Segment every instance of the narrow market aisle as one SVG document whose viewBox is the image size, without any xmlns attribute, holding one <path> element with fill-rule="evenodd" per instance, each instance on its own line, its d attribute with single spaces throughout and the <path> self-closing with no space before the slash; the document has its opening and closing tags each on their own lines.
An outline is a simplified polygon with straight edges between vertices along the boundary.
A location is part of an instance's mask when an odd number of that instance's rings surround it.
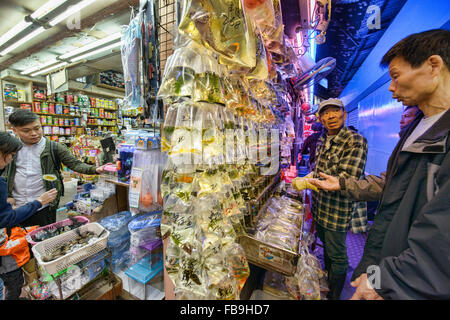
<svg viewBox="0 0 450 320">
<path fill-rule="evenodd" d="M 363 254 L 364 248 L 365 243 L 367 235 L 365 234 L 354 234 L 349 230 L 346 241 L 347 243 L 347 251 L 349 262 L 349 266 L 345 283 L 341 295 L 341 300 L 347 300 L 351 298 L 355 290 L 350 284 L 350 281 L 354 270 L 358 264 Z M 323 249 L 321 246 L 322 244 L 318 238 L 317 240 L 317 244 L 321 244 L 316 246 L 314 253 L 319 259 L 321 261 L 322 267 L 324 267 L 323 254 Z"/>
</svg>

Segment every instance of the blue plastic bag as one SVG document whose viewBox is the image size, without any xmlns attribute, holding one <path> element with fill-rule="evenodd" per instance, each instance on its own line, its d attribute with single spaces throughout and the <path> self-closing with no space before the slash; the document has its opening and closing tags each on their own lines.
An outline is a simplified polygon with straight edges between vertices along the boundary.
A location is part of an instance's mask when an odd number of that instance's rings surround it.
<svg viewBox="0 0 450 320">
<path fill-rule="evenodd" d="M 99 223 L 111 233 L 119 231 L 124 227 L 126 227 L 133 217 L 130 211 L 123 211 L 107 217 L 106 217 L 99 222 Z"/>
<path fill-rule="evenodd" d="M 161 223 L 161 215 L 162 211 L 155 211 L 143 215 L 138 217 L 134 219 L 128 224 L 128 228 L 131 233 L 136 232 L 142 229 L 159 227 Z"/>
</svg>

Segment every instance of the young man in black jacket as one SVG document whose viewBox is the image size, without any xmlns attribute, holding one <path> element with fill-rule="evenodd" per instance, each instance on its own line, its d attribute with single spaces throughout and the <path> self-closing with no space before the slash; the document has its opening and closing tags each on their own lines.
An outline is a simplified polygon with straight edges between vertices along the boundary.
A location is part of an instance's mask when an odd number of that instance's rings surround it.
<svg viewBox="0 0 450 320">
<path fill-rule="evenodd" d="M 408 106 L 418 105 L 423 114 L 419 114 L 407 128 L 393 152 L 389 160 L 385 177 L 368 176 L 365 180 L 343 179 L 323 174 L 324 181 L 311 179 L 307 181 L 325 190 L 341 190 L 341 194 L 360 201 L 381 198 L 374 224 L 369 233 L 362 259 L 353 274 L 352 285 L 357 289 L 352 299 L 450 299 L 450 137 L 450 31 L 437 29 L 410 35 L 396 44 L 384 55 L 381 64 L 389 67 L 389 72 L 392 80 L 389 88 L 394 98 Z"/>
</svg>

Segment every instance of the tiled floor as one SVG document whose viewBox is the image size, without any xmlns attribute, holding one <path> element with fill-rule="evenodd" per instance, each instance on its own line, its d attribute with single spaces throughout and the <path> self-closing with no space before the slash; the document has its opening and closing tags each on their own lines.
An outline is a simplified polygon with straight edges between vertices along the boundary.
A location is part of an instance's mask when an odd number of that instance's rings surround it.
<svg viewBox="0 0 450 320">
<path fill-rule="evenodd" d="M 343 289 L 341 295 L 341 300 L 348 300 L 353 294 L 355 290 L 350 284 L 350 280 L 354 269 L 355 269 L 359 262 L 362 256 L 366 239 L 366 234 L 354 234 L 349 231 L 346 238 L 347 246 L 347 251 L 349 262 L 349 266 L 346 281 Z M 321 246 L 316 246 L 314 253 L 319 259 L 324 266 L 323 257 L 323 250 Z M 319 239 L 317 239 L 317 243 L 321 244 Z"/>
</svg>

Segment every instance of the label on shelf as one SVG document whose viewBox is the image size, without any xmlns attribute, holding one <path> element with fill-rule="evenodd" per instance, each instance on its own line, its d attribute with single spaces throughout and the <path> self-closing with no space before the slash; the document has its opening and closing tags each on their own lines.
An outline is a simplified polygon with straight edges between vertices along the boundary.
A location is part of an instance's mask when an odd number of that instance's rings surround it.
<svg viewBox="0 0 450 320">
<path fill-rule="evenodd" d="M 140 168 L 132 168 L 130 176 L 130 180 L 129 199 L 129 204 L 130 208 L 139 208 L 140 190 L 141 192 L 142 182 L 143 170 Z"/>
</svg>

